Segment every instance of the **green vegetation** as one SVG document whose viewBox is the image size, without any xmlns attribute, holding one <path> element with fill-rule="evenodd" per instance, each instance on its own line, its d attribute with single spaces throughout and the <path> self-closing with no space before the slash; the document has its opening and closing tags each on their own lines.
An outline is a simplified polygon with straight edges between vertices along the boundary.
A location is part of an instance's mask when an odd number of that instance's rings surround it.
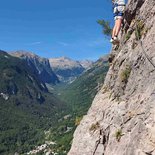
<svg viewBox="0 0 155 155">
<path fill-rule="evenodd" d="M 82 118 L 87 112 L 96 94 L 102 86 L 104 82 L 104 79 L 109 68 L 108 62 L 101 58 L 89 69 L 74 81 L 74 82 L 67 86 L 59 86 L 54 93 L 58 95 L 61 100 L 66 102 L 66 104 L 72 109 L 68 109 L 68 113 L 72 116 L 67 119 L 62 118 L 59 123 L 51 132 L 51 137 L 54 142 L 55 140 L 57 144 L 54 146 L 54 150 L 60 155 L 66 155 L 70 148 L 74 131 L 75 131 L 76 127 L 80 122 Z M 72 130 L 71 130 L 67 132 L 67 127 L 72 127 Z"/>
<path fill-rule="evenodd" d="M 122 131 L 121 129 L 118 129 L 115 134 L 116 140 L 119 142 L 122 136 L 123 136 Z"/>
<path fill-rule="evenodd" d="M 94 123 L 96 124 L 92 124 L 89 130 L 94 132 L 95 131 L 100 127 L 100 126 L 99 122 Z"/>
<path fill-rule="evenodd" d="M 98 20 L 97 23 L 102 26 L 103 30 L 103 34 L 107 36 L 111 36 L 112 30 L 110 26 L 110 23 L 108 21 L 102 20 Z"/>
<path fill-rule="evenodd" d="M 54 136 L 53 140 L 54 140 L 58 143 L 53 147 L 52 145 L 52 149 L 55 151 L 53 152 L 56 152 L 60 155 L 66 155 L 69 150 L 71 146 L 71 142 L 73 138 L 73 135 L 74 131 L 73 133 L 74 129 L 73 131 L 66 133 L 61 134 L 53 135 Z"/>
<path fill-rule="evenodd" d="M 136 40 L 142 39 L 141 38 L 144 32 L 144 27 L 145 23 L 141 20 L 137 20 L 136 23 L 136 28 L 135 32 Z"/>
<path fill-rule="evenodd" d="M 75 125 L 78 126 L 80 123 L 83 117 L 76 117 L 75 121 Z"/>
<path fill-rule="evenodd" d="M 1 75 L 0 84 L 0 92 L 9 96 L 10 97 L 6 100 L 0 95 L 0 140 L 0 154 L 13 154 L 16 152 L 23 154 L 32 150 L 35 146 L 44 144 L 45 140 L 56 142 L 56 145 L 50 145 L 51 149 L 56 152 L 60 155 L 66 155 L 70 148 L 72 141 L 74 132 L 77 126 L 80 122 L 82 118 L 87 112 L 91 104 L 94 97 L 103 84 L 105 77 L 109 67 L 108 62 L 101 59 L 96 62 L 93 67 L 88 70 L 81 76 L 71 84 L 67 86 L 65 85 L 57 87 L 54 92 L 49 93 L 45 85 L 41 83 L 35 74 L 31 70 L 24 61 L 13 57 L 4 52 L 0 52 L 0 77 Z M 61 101 L 57 99 L 54 95 L 55 95 L 61 99 Z M 50 131 L 46 136 L 45 131 Z M 43 154 L 42 152 L 37 154 Z"/>
<path fill-rule="evenodd" d="M 136 28 L 135 32 L 136 40 L 140 40 L 142 37 L 143 35 L 145 37 L 149 29 L 150 28 L 146 27 L 145 22 L 142 20 L 137 20 L 136 23 Z"/>
<path fill-rule="evenodd" d="M 125 42 L 129 40 L 131 36 L 132 32 L 133 31 L 128 31 L 126 35 L 125 36 Z"/>
<path fill-rule="evenodd" d="M 92 67 L 88 70 L 81 76 L 74 81 L 73 83 L 68 86 L 63 88 L 60 92 L 61 96 L 60 94 L 61 99 L 67 103 L 71 108 L 72 106 L 72 112 L 77 116 L 81 116 L 85 115 L 89 108 L 96 94 L 103 84 L 104 80 L 104 79 L 109 68 L 108 62 L 106 60 L 106 62 L 101 59 L 95 63 L 93 67 Z"/>
<path fill-rule="evenodd" d="M 123 82 L 127 83 L 128 81 L 128 79 L 130 75 L 131 71 L 131 67 L 129 66 L 128 66 L 122 71 L 121 76 L 122 77 L 120 77 L 122 82 Z"/>
<path fill-rule="evenodd" d="M 0 123 L 0 154 L 13 154 L 16 152 L 21 153 L 19 154 L 25 153 L 34 148 L 34 146 L 43 144 L 45 139 L 44 131 L 48 129 L 56 123 L 59 117 L 65 113 L 62 110 L 66 110 L 62 103 L 51 94 L 47 92 L 47 88 L 42 84 L 41 84 L 36 76 L 31 71 L 24 61 L 13 57 L 4 52 L 0 51 L 0 64 L 1 62 L 0 69 L 0 93 L 6 94 L 10 97 L 6 101 L 1 94 L 0 99 Z"/>
</svg>

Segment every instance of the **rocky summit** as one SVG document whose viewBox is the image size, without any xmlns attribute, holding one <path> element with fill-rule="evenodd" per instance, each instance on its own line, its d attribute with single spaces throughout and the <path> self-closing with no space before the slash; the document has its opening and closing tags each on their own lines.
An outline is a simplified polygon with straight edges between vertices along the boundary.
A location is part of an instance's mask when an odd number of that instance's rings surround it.
<svg viewBox="0 0 155 155">
<path fill-rule="evenodd" d="M 93 63 L 92 61 L 84 60 L 86 61 L 81 61 L 81 62 L 73 60 L 67 57 L 61 57 L 57 58 L 50 58 L 49 61 L 51 66 L 58 77 L 59 77 L 60 81 L 65 82 L 69 82 L 69 83 L 75 80 L 78 76 L 82 74 L 83 72 L 84 71 L 92 65 Z"/>
<path fill-rule="evenodd" d="M 106 77 L 104 84 L 101 90 L 99 91 L 94 100 L 91 107 L 88 112 L 83 118 L 80 124 L 75 131 L 72 146 L 68 154 L 69 155 L 155 155 L 155 64 L 155 0 L 128 0 L 128 2 L 125 13 L 125 18 L 123 30 L 119 37 L 120 37 L 120 46 L 114 46 L 109 59 L 111 65 Z"/>
</svg>

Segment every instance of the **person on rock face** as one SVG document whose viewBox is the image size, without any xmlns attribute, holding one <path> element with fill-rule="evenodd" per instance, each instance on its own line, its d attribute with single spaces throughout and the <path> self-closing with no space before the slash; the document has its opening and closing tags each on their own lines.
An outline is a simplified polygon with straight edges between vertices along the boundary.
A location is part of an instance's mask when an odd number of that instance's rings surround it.
<svg viewBox="0 0 155 155">
<path fill-rule="evenodd" d="M 113 4 L 113 10 L 115 23 L 112 33 L 112 37 L 110 41 L 110 42 L 114 44 L 118 42 L 119 42 L 118 37 L 118 35 L 120 31 L 123 19 L 125 8 L 125 0 L 112 0 Z"/>
</svg>

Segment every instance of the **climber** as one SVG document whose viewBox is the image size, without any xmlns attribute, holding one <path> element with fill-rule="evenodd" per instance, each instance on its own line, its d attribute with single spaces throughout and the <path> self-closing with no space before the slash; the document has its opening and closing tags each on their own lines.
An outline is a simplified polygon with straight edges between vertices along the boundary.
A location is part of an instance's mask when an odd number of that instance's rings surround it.
<svg viewBox="0 0 155 155">
<path fill-rule="evenodd" d="M 118 35 L 120 31 L 123 19 L 123 17 L 125 9 L 125 0 L 112 0 L 113 6 L 113 10 L 115 23 L 112 33 L 112 37 L 110 41 L 111 43 L 115 44 L 119 43 Z"/>
</svg>

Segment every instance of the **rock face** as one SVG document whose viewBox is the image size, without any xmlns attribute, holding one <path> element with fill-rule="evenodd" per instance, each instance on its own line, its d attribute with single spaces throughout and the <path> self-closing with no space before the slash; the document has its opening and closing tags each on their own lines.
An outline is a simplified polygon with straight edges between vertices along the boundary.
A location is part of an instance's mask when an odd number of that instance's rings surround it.
<svg viewBox="0 0 155 155">
<path fill-rule="evenodd" d="M 50 83 L 55 84 L 60 81 L 59 80 L 55 73 L 53 71 L 51 67 L 50 66 L 49 60 L 45 58 L 42 58 L 30 52 L 20 51 L 15 51 L 17 52 L 12 52 L 11 55 L 14 56 L 21 58 L 26 60 L 27 64 L 30 66 L 33 71 L 39 78 L 43 83 Z"/>
<path fill-rule="evenodd" d="M 127 21 L 125 21 L 124 30 L 120 36 L 121 38 L 121 42 L 119 47 L 113 47 L 112 54 L 111 65 L 102 89 L 97 94 L 87 115 L 83 119 L 77 128 L 74 134 L 74 137 L 71 149 L 67 155 L 155 155 L 155 69 L 145 56 L 143 49 L 144 49 L 147 55 L 155 65 L 155 0 L 129 0 L 127 5 L 126 16 Z M 142 42 L 142 46 L 138 39 L 139 37 Z M 129 24 L 132 29 L 129 28 Z"/>
<path fill-rule="evenodd" d="M 92 64 L 90 61 L 86 61 L 81 64 L 79 61 L 75 61 L 69 58 L 65 57 L 62 57 L 58 58 L 51 58 L 49 59 L 50 63 L 51 66 L 58 77 L 59 77 L 60 81 L 67 82 L 71 82 L 76 79 L 76 77 L 80 75 L 84 70 Z"/>
</svg>

